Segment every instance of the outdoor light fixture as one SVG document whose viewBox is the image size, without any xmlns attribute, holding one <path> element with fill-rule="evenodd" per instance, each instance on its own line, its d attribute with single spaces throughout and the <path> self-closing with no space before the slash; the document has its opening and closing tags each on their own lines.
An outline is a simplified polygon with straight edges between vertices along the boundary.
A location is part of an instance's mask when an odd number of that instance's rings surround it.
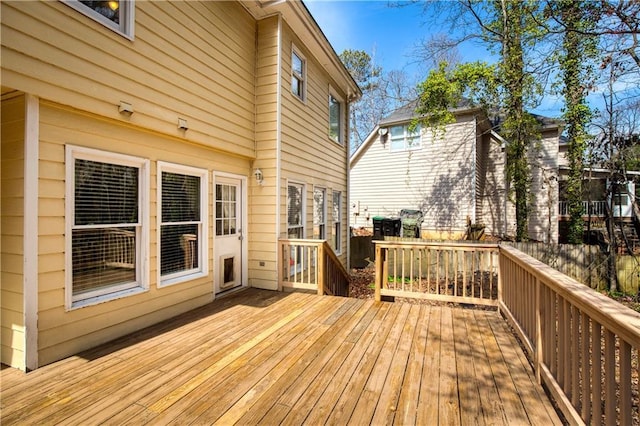
<svg viewBox="0 0 640 426">
<path fill-rule="evenodd" d="M 383 145 L 383 147 L 386 143 L 387 139 L 388 129 L 386 128 L 380 128 L 378 131 L 378 133 L 380 137 L 381 142 Z"/>
<path fill-rule="evenodd" d="M 178 118 L 178 128 L 181 130 L 188 130 L 187 120 L 182 118 Z"/>
<path fill-rule="evenodd" d="M 254 176 L 258 185 L 262 185 L 264 180 L 263 174 L 261 170 L 259 168 L 255 168 L 257 169 L 254 169 Z"/>
<path fill-rule="evenodd" d="M 120 101 L 118 109 L 119 113 L 120 113 L 127 116 L 131 116 L 134 112 L 132 104 L 122 101 Z"/>
</svg>

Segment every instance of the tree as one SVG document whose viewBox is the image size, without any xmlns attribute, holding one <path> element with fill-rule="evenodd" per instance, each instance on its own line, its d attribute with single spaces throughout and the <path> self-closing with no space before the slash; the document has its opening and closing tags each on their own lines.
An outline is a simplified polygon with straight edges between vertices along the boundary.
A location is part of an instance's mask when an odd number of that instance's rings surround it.
<svg viewBox="0 0 640 426">
<path fill-rule="evenodd" d="M 587 127 L 591 119 L 592 113 L 586 101 L 586 97 L 592 83 L 592 72 L 591 61 L 596 52 L 596 41 L 594 37 L 587 35 L 595 26 L 591 9 L 593 2 L 589 1 L 567 0 L 563 0 L 550 4 L 549 11 L 557 16 L 562 26 L 563 40 L 558 59 L 562 83 L 562 92 L 565 102 L 563 118 L 566 124 L 566 132 L 568 147 L 569 173 L 567 179 L 566 194 L 570 218 L 569 222 L 568 241 L 573 244 L 583 243 L 584 227 L 582 199 L 583 199 L 583 180 L 584 160 L 588 138 Z"/>
<path fill-rule="evenodd" d="M 456 8 L 447 2 L 447 12 L 451 25 L 460 33 L 459 42 L 475 38 L 481 40 L 500 55 L 501 59 L 497 66 L 493 80 L 496 84 L 494 91 L 499 94 L 498 108 L 502 114 L 501 133 L 508 142 L 507 151 L 507 176 L 512 185 L 515 196 L 516 224 L 516 240 L 521 241 L 528 239 L 528 206 L 530 171 L 527 155 L 531 142 L 539 137 L 538 125 L 534 117 L 526 112 L 526 108 L 533 106 L 539 90 L 531 71 L 525 68 L 525 63 L 535 63 L 529 56 L 540 37 L 538 22 L 542 11 L 539 4 L 534 1 L 519 1 L 497 0 L 490 2 L 481 2 L 470 0 L 460 0 L 455 3 Z M 434 114 L 429 99 L 440 102 L 431 96 L 435 93 L 444 90 L 442 101 L 447 101 L 446 84 L 439 88 L 430 85 L 444 83 L 436 80 L 437 74 L 433 79 L 420 87 L 421 113 Z M 463 66 L 457 69 L 471 79 L 468 83 L 473 83 L 474 69 L 481 69 L 473 64 L 463 72 Z M 476 82 L 488 81 L 479 78 Z"/>
<path fill-rule="evenodd" d="M 350 126 L 351 134 L 349 135 L 351 152 L 353 152 L 365 141 L 367 137 L 384 116 L 399 106 L 404 104 L 411 100 L 415 99 L 415 91 L 411 88 L 416 86 L 410 82 L 406 73 L 399 70 L 393 70 L 384 74 L 381 68 L 375 65 L 374 60 L 369 54 L 361 50 L 345 50 L 339 55 L 342 61 L 360 87 L 363 94 L 359 101 L 351 105 Z"/>
<path fill-rule="evenodd" d="M 385 102 L 380 89 L 381 85 L 380 78 L 381 72 L 381 68 L 375 65 L 371 57 L 367 52 L 360 50 L 353 50 L 347 49 L 340 54 L 341 60 L 361 89 L 363 94 L 359 101 L 351 105 L 350 126 L 350 133 L 349 137 L 351 153 L 355 151 L 359 145 L 363 143 L 369 133 L 385 114 Z"/>
</svg>

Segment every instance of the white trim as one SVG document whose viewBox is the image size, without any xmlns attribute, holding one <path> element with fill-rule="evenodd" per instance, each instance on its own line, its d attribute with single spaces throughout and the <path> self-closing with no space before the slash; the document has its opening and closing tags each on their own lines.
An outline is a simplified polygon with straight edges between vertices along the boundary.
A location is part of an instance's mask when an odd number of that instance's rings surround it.
<svg viewBox="0 0 640 426">
<path fill-rule="evenodd" d="M 150 163 L 148 159 L 67 144 L 65 148 L 65 288 L 65 306 L 67 311 L 92 305 L 147 291 L 149 287 L 149 209 L 150 199 L 149 194 L 150 170 Z M 121 285 L 116 285 L 104 290 L 91 293 L 82 298 L 74 298 L 73 291 L 72 235 L 75 210 L 75 159 L 80 159 L 103 162 L 109 162 L 138 168 L 140 178 L 138 183 L 139 199 L 139 209 L 136 238 L 136 281 Z"/>
<path fill-rule="evenodd" d="M 101 24 L 107 28 L 130 40 L 134 40 L 135 14 L 135 0 L 128 0 L 122 1 L 120 16 L 124 20 L 119 25 L 87 6 L 83 4 L 78 0 L 60 0 L 65 4 L 89 18 Z"/>
<path fill-rule="evenodd" d="M 307 186 L 304 182 L 291 179 L 287 179 L 287 197 L 286 201 L 287 211 L 286 217 L 287 229 L 287 239 L 289 234 L 289 206 L 288 202 L 289 196 L 289 186 L 301 186 L 301 194 L 302 198 L 301 203 L 301 216 L 302 234 L 301 238 L 304 239 L 307 237 L 307 225 L 306 227 L 307 219 L 307 205 L 306 207 L 307 199 Z"/>
<path fill-rule="evenodd" d="M 343 193 L 347 191 L 332 190 L 332 236 L 338 238 L 334 242 L 334 248 L 336 255 L 341 255 L 343 252 L 342 236 L 344 235 L 344 223 L 343 219 L 344 215 L 344 206 Z M 339 220 L 337 221 L 335 220 L 334 211 L 335 201 L 335 197 L 336 193 L 340 195 L 339 206 Z M 335 234 L 335 224 L 340 222 L 340 235 Z M 337 246 L 339 242 L 340 247 Z"/>
<path fill-rule="evenodd" d="M 213 171 L 212 176 L 212 185 L 213 203 L 215 203 L 215 186 L 217 182 L 217 178 L 225 178 L 234 179 L 240 181 L 241 201 L 242 216 L 241 231 L 243 237 L 241 247 L 242 262 L 241 263 L 242 272 L 241 287 L 248 287 L 248 279 L 249 275 L 248 268 L 249 259 L 248 254 L 248 242 L 247 233 L 249 224 L 248 217 L 248 177 L 227 172 Z M 212 213 L 213 218 L 211 227 L 215 227 L 215 205 Z M 212 293 L 215 298 L 215 281 L 214 279 Z M 212 233 L 212 238 L 216 237 L 215 228 Z"/>
<path fill-rule="evenodd" d="M 158 161 L 156 171 L 157 179 L 156 192 L 157 206 L 156 221 L 157 225 L 156 229 L 157 241 L 156 245 L 157 263 L 157 288 L 163 288 L 172 285 L 199 278 L 206 277 L 209 273 L 208 269 L 209 261 L 208 240 L 209 218 L 208 210 L 209 190 L 208 178 L 209 174 L 208 170 L 189 166 L 166 162 Z M 181 271 L 163 276 L 161 274 L 161 238 L 162 216 L 162 171 L 200 177 L 200 225 L 198 245 L 199 261 L 199 267 L 191 270 Z"/>
<path fill-rule="evenodd" d="M 302 54 L 300 49 L 293 43 L 291 43 L 291 71 L 290 75 L 291 79 L 290 90 L 291 94 L 297 99 L 305 104 L 307 103 L 308 69 L 308 62 L 304 54 Z M 292 91 L 292 84 L 294 75 L 293 64 L 293 57 L 294 53 L 302 62 L 302 74 L 299 79 L 301 78 L 302 86 L 302 92 L 300 97 Z"/>
<path fill-rule="evenodd" d="M 389 127 L 388 141 L 389 147 L 389 153 L 395 153 L 413 151 L 422 149 L 423 142 L 422 139 L 423 135 L 422 128 L 419 124 L 417 128 L 414 132 L 410 132 L 408 123 L 403 125 L 394 125 Z M 393 138 L 391 130 L 398 127 L 402 128 L 403 132 L 402 140 L 403 142 L 403 149 L 393 149 Z M 408 143 L 410 138 L 417 138 L 419 144 L 410 146 Z M 395 140 L 400 141 L 399 135 Z"/>
<path fill-rule="evenodd" d="M 345 119 L 346 103 L 343 97 L 338 94 L 331 84 L 329 84 L 328 89 L 328 108 L 329 114 L 328 127 L 328 131 L 330 130 L 331 120 L 330 108 L 331 102 L 331 98 L 335 99 L 338 103 L 340 109 L 338 118 L 339 122 L 339 132 L 337 140 L 332 137 L 328 134 L 329 139 L 333 142 L 338 144 L 341 146 L 345 146 L 346 141 L 349 139 L 345 133 Z"/>
<path fill-rule="evenodd" d="M 38 224 L 38 203 L 39 193 L 38 189 L 39 137 L 39 101 L 38 97 L 25 93 L 24 166 L 24 186 L 23 259 L 24 315 L 25 339 L 25 366 L 28 371 L 38 368 L 38 273 L 38 237 L 39 233 Z"/>
<path fill-rule="evenodd" d="M 313 209 L 312 220 L 315 215 L 316 210 L 315 207 L 315 191 L 318 190 L 323 192 L 323 220 L 322 224 L 324 225 L 324 237 L 319 239 L 326 240 L 327 234 L 327 188 L 323 186 L 313 185 L 312 191 L 313 197 Z M 314 230 L 312 230 L 312 236 L 316 236 L 313 234 Z M 313 227 L 315 228 L 315 223 L 313 223 Z"/>
</svg>

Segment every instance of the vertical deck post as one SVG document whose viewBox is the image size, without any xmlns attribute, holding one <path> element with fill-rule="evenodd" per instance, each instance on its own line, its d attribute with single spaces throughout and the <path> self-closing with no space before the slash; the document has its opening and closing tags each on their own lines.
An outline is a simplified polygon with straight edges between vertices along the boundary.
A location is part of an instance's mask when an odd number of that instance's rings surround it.
<svg viewBox="0 0 640 426">
<path fill-rule="evenodd" d="M 316 275 L 317 279 L 317 294 L 321 296 L 324 295 L 325 275 L 325 260 L 324 245 L 320 244 L 316 246 L 317 250 L 317 271 Z"/>
<path fill-rule="evenodd" d="M 376 243 L 375 248 L 375 300 L 380 303 L 381 299 L 381 291 L 383 276 L 383 266 L 384 262 L 383 257 L 383 251 L 380 245 Z"/>
</svg>

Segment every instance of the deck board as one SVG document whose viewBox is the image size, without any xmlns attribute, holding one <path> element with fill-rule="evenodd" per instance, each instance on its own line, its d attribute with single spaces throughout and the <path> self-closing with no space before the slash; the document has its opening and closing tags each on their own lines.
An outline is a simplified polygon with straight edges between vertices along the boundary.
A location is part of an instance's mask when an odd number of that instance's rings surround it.
<svg viewBox="0 0 640 426">
<path fill-rule="evenodd" d="M 536 384 L 527 360 L 499 313 L 445 306 L 398 304 L 297 293 L 281 293 L 250 289 L 229 296 L 170 320 L 26 374 L 5 367 L 0 371 L 0 420 L 2 424 L 272 424 L 496 424 L 561 424 L 541 387 Z"/>
</svg>

